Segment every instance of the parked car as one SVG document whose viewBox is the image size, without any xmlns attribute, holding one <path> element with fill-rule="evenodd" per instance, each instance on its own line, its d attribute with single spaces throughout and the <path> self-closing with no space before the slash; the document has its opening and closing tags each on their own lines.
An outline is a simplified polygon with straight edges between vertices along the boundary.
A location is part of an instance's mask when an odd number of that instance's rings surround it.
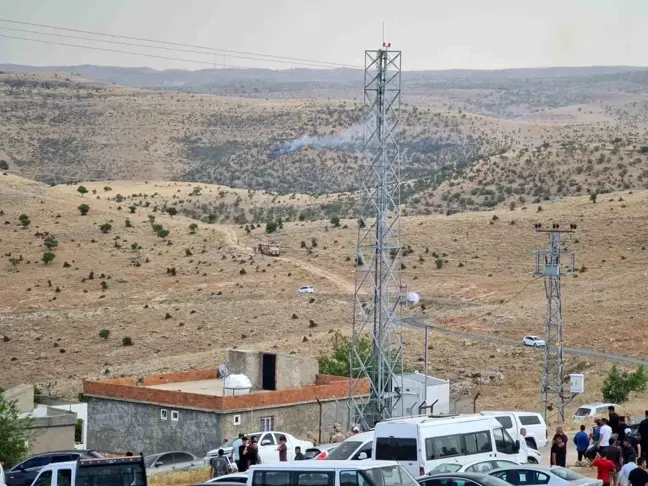
<svg viewBox="0 0 648 486">
<path fill-rule="evenodd" d="M 231 483 L 246 484 L 248 476 L 247 472 L 237 472 L 235 473 L 229 474 L 215 478 L 209 480 L 204 483 L 198 484 L 192 486 L 208 486 L 214 484 L 221 486 L 221 483 Z"/>
<path fill-rule="evenodd" d="M 520 428 L 525 428 L 527 433 L 526 440 L 528 447 L 537 450 L 547 445 L 548 437 L 548 431 L 544 419 L 541 414 L 534 412 L 510 411 L 484 411 L 481 415 L 490 415 L 496 418 L 513 438 L 519 438 Z M 536 454 L 530 454 L 527 462 L 538 463 Z"/>
<path fill-rule="evenodd" d="M 325 460 L 339 461 L 340 460 L 364 460 L 371 459 L 374 439 L 374 431 L 367 431 L 369 432 L 360 433 L 347 438 L 342 442 L 337 444 L 335 448 L 326 455 Z"/>
<path fill-rule="evenodd" d="M 204 461 L 196 456 L 188 452 L 174 451 L 145 456 L 145 465 L 147 474 L 155 474 L 172 471 L 186 471 L 200 467 L 204 467 Z"/>
<path fill-rule="evenodd" d="M 511 486 L 510 484 L 498 478 L 486 474 L 463 472 L 461 473 L 444 473 L 424 476 L 417 478 L 417 482 L 421 485 L 426 486 Z"/>
<path fill-rule="evenodd" d="M 599 402 L 597 403 L 593 403 L 585 404 L 579 407 L 573 416 L 573 420 L 590 420 L 596 417 L 608 416 L 608 406 L 614 406 L 615 408 L 619 408 L 619 405 L 611 403 L 603 403 Z"/>
<path fill-rule="evenodd" d="M 300 446 L 303 451 L 315 447 L 312 442 L 300 440 L 287 433 L 276 431 L 270 431 L 266 432 L 258 432 L 245 435 L 249 438 L 257 438 L 259 446 L 259 456 L 262 463 L 279 463 L 279 453 L 277 450 L 279 443 L 279 437 L 285 436 L 288 450 L 288 461 L 294 461 L 294 451 L 295 447 Z M 217 456 L 219 449 L 224 449 L 225 456 L 229 457 L 232 453 L 232 445 L 235 439 L 231 439 L 217 449 L 210 450 L 205 458 L 205 462 L 209 465 L 209 460 L 213 457 Z"/>
<path fill-rule="evenodd" d="M 339 443 L 332 444 L 322 444 L 308 449 L 304 451 L 304 455 L 306 459 L 313 459 L 322 460 L 326 458 L 329 453 L 339 445 Z"/>
<path fill-rule="evenodd" d="M 539 347 L 544 347 L 545 345 L 545 341 L 541 338 L 537 336 L 533 336 L 529 335 L 524 337 L 522 343 L 524 346 Z"/>
<path fill-rule="evenodd" d="M 470 462 L 462 465 L 456 462 L 448 462 L 440 464 L 431 470 L 429 474 L 445 473 L 466 472 L 486 473 L 492 470 L 503 468 L 503 467 L 521 465 L 518 462 L 505 459 L 495 459 L 491 460 L 482 460 Z"/>
<path fill-rule="evenodd" d="M 312 286 L 303 286 L 298 289 L 298 293 L 302 294 L 309 293 L 314 293 L 314 290 Z"/>
<path fill-rule="evenodd" d="M 555 467 L 521 465 L 491 471 L 487 474 L 500 479 L 514 486 L 548 485 L 553 486 L 600 486 L 604 483 L 600 480 L 593 478 L 586 477 L 566 468 L 554 466 Z"/>
<path fill-rule="evenodd" d="M 92 458 L 103 458 L 101 454 L 92 450 L 70 450 L 68 451 L 59 451 L 35 455 L 21 463 L 14 466 L 9 470 L 5 472 L 5 480 L 7 486 L 30 486 L 42 468 L 50 464 L 75 461 L 79 458 L 85 459 Z"/>
</svg>

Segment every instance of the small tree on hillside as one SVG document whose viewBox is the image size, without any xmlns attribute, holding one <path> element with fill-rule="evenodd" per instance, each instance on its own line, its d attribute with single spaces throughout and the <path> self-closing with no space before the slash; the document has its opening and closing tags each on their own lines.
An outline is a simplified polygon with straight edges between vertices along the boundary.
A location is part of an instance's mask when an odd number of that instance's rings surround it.
<svg viewBox="0 0 648 486">
<path fill-rule="evenodd" d="M 171 207 L 166 209 L 166 212 L 172 217 L 176 215 L 177 215 L 177 209 L 173 207 Z"/>
<path fill-rule="evenodd" d="M 0 388 L 0 436 L 2 439 L 0 442 L 0 458 L 6 461 L 6 466 L 10 467 L 20 462 L 28 454 L 28 443 L 31 438 L 30 428 L 31 420 L 27 418 L 20 418 L 20 413 L 15 403 L 5 399 L 3 391 Z"/>
<path fill-rule="evenodd" d="M 49 252 L 43 252 L 42 261 L 43 261 L 45 265 L 47 265 L 55 259 L 56 255 L 52 252 L 47 251 Z"/>
<path fill-rule="evenodd" d="M 189 229 L 191 234 L 195 234 L 198 227 L 199 226 L 195 223 L 191 223 L 189 226 Z"/>
<path fill-rule="evenodd" d="M 27 228 L 30 224 L 31 222 L 29 218 L 26 214 L 22 214 L 19 216 L 19 220 L 21 224 L 24 228 Z"/>
<path fill-rule="evenodd" d="M 335 227 L 339 227 L 340 225 L 340 220 L 339 216 L 333 216 L 330 221 L 334 228 Z"/>
<path fill-rule="evenodd" d="M 76 190 L 83 196 L 88 192 L 87 188 L 85 186 L 81 185 Z"/>
<path fill-rule="evenodd" d="M 349 360 L 352 343 L 352 338 L 342 335 L 340 331 L 336 331 L 331 338 L 332 350 L 330 354 L 318 357 L 319 372 L 325 374 L 350 377 Z M 356 347 L 360 360 L 364 363 L 370 362 L 372 351 L 372 342 L 368 335 L 360 335 Z M 354 369 L 358 369 L 360 364 L 357 356 L 353 356 Z"/>
<path fill-rule="evenodd" d="M 136 210 L 136 206 L 132 205 L 130 206 L 129 207 L 130 213 L 134 214 Z"/>
<path fill-rule="evenodd" d="M 108 233 L 112 229 L 112 225 L 109 223 L 105 223 L 100 226 L 100 230 L 104 233 Z"/>
<path fill-rule="evenodd" d="M 594 192 L 590 194 L 590 200 L 594 203 L 596 203 L 598 195 L 598 193 L 596 192 Z"/>
<path fill-rule="evenodd" d="M 9 167 L 8 163 L 4 160 L 0 160 L 0 170 L 8 170 L 9 168 Z"/>
<path fill-rule="evenodd" d="M 273 233 L 277 230 L 277 222 L 273 220 L 271 220 L 266 223 L 266 233 L 270 234 Z"/>
<path fill-rule="evenodd" d="M 79 210 L 82 216 L 86 216 L 90 209 L 90 206 L 86 204 L 82 204 L 78 206 L 78 210 Z"/>
<path fill-rule="evenodd" d="M 44 245 L 50 250 L 58 246 L 58 241 L 53 237 L 51 236 L 44 240 Z"/>
<path fill-rule="evenodd" d="M 613 365 L 608 374 L 604 380 L 601 390 L 602 396 L 604 400 L 613 403 L 622 404 L 628 401 L 630 393 L 634 391 L 637 392 L 645 391 L 648 386 L 648 373 L 645 366 L 640 365 L 635 372 L 620 371 L 616 365 Z"/>
</svg>

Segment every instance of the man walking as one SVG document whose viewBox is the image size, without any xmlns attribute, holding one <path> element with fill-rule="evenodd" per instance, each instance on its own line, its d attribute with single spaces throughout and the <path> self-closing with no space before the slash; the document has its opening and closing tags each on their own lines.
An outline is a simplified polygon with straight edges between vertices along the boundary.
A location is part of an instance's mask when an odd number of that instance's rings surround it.
<svg viewBox="0 0 648 486">
<path fill-rule="evenodd" d="M 551 466 L 557 466 L 566 467 L 566 450 L 565 445 L 561 436 L 557 434 L 554 438 L 554 442 L 551 448 Z"/>
<path fill-rule="evenodd" d="M 239 447 L 239 462 L 237 463 L 238 471 L 243 472 L 247 471 L 248 467 L 248 459 L 247 455 L 248 449 L 248 438 L 244 436 L 241 439 L 241 444 Z"/>
<path fill-rule="evenodd" d="M 609 420 L 606 418 L 602 418 L 601 421 L 602 424 L 599 432 L 600 436 L 599 443 L 599 453 L 606 450 L 609 447 L 612 434 L 612 429 L 609 424 Z"/>
<path fill-rule="evenodd" d="M 212 478 L 220 477 L 228 474 L 229 464 L 227 459 L 224 454 L 224 450 L 219 448 L 217 458 L 212 458 L 211 462 L 212 472 Z"/>
<path fill-rule="evenodd" d="M 645 418 L 640 422 L 638 430 L 638 439 L 640 447 L 640 455 L 644 458 L 648 456 L 648 409 L 645 412 Z"/>
<path fill-rule="evenodd" d="M 620 474 L 619 472 L 618 486 L 628 486 L 628 478 L 631 471 L 637 468 L 636 460 L 636 456 L 630 456 L 627 461 L 621 469 Z"/>
<path fill-rule="evenodd" d="M 243 444 L 243 440 L 244 434 L 239 433 L 237 439 L 234 440 L 232 444 L 232 450 L 231 454 L 230 459 L 233 463 L 237 465 L 237 468 L 240 472 L 240 448 Z"/>
<path fill-rule="evenodd" d="M 525 428 L 521 428 L 520 430 L 520 434 L 518 439 L 520 446 L 520 447 L 519 451 L 522 456 L 524 459 L 524 463 L 528 462 L 529 453 L 528 449 L 528 445 L 526 441 L 526 436 L 527 432 Z"/>
<path fill-rule="evenodd" d="M 603 486 L 610 486 L 611 478 L 612 473 L 616 471 L 616 467 L 614 463 L 606 458 L 606 450 L 600 452 L 600 457 L 598 457 L 593 461 L 592 466 L 597 467 L 597 478 L 603 482 Z"/>
<path fill-rule="evenodd" d="M 618 434 L 619 432 L 619 426 L 620 420 L 619 416 L 615 411 L 615 407 L 611 405 L 609 407 L 608 405 L 609 425 L 612 430 L 612 434 Z"/>
<path fill-rule="evenodd" d="M 637 459 L 637 467 L 630 472 L 628 476 L 628 481 L 631 486 L 645 486 L 648 482 L 648 473 L 646 470 L 646 458 L 641 457 Z"/>
<path fill-rule="evenodd" d="M 277 449 L 279 453 L 279 461 L 282 462 L 287 462 L 287 449 L 286 438 L 283 434 L 279 438 L 280 443 Z"/>
<path fill-rule="evenodd" d="M 583 458 L 589 446 L 589 437 L 585 429 L 586 429 L 585 425 L 580 425 L 580 431 L 574 436 L 573 441 L 576 446 L 578 457 L 578 465 L 582 465 Z"/>
</svg>

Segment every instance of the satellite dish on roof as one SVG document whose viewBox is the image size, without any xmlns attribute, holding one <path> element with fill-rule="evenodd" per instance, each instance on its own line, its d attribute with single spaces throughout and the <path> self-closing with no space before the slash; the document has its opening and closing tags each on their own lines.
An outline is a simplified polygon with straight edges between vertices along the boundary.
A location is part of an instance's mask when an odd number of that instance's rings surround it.
<svg viewBox="0 0 648 486">
<path fill-rule="evenodd" d="M 221 364 L 220 366 L 219 364 L 218 370 L 220 378 L 226 378 L 229 374 L 228 368 L 227 368 L 226 364 Z"/>
</svg>

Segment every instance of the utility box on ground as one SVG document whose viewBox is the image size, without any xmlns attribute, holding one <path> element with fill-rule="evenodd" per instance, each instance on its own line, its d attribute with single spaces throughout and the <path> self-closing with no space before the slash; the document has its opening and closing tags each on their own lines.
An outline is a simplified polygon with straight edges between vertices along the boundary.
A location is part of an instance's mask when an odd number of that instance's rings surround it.
<svg viewBox="0 0 648 486">
<path fill-rule="evenodd" d="M 421 408 L 426 400 L 425 387 L 426 389 L 426 376 L 421 373 L 415 372 L 402 375 L 402 382 L 400 376 L 394 377 L 394 390 L 399 389 L 401 396 L 400 401 L 394 405 L 393 417 L 419 415 L 425 413 L 444 414 L 448 414 L 450 410 L 450 399 L 449 382 L 441 379 L 429 376 L 427 378 L 427 408 L 424 410 Z M 430 408 L 433 403 L 434 407 Z"/>
</svg>

